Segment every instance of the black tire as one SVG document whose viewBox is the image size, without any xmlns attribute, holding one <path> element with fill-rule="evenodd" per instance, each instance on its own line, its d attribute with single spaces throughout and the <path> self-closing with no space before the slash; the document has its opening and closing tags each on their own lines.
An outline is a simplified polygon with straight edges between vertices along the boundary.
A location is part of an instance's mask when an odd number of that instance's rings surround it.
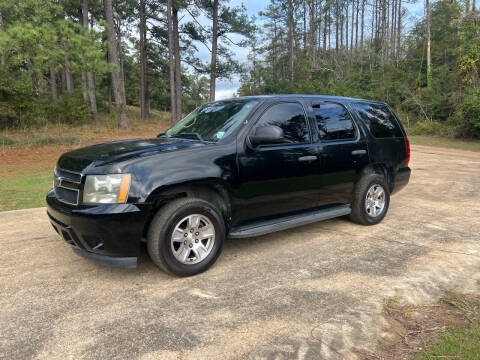
<svg viewBox="0 0 480 360">
<path fill-rule="evenodd" d="M 226 234 L 225 224 L 223 219 L 218 210 L 211 204 L 201 199 L 189 198 L 182 198 L 173 201 L 162 207 L 153 218 L 148 231 L 147 240 L 147 248 L 150 256 L 154 263 L 167 273 L 183 277 L 198 274 L 206 270 L 214 264 L 221 252 Z M 200 214 L 208 218 L 214 227 L 215 231 L 215 240 L 211 251 L 203 261 L 195 264 L 185 264 L 176 259 L 173 252 L 171 244 L 171 239 L 172 233 L 177 223 L 190 214 Z"/>
<path fill-rule="evenodd" d="M 388 210 L 390 199 L 390 195 L 389 188 L 384 176 L 374 173 L 366 173 L 355 186 L 352 204 L 352 211 L 349 217 L 353 222 L 368 226 L 377 224 L 383 220 Z M 375 184 L 379 185 L 383 188 L 385 196 L 385 204 L 383 209 L 377 216 L 373 217 L 368 214 L 365 206 L 367 193 L 370 188 Z"/>
</svg>

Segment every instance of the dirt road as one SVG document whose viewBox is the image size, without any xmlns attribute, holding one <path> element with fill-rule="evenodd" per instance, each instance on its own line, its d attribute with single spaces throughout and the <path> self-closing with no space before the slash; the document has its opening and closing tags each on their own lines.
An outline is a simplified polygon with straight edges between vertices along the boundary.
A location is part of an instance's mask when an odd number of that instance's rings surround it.
<svg viewBox="0 0 480 360">
<path fill-rule="evenodd" d="M 466 293 L 480 291 L 480 153 L 415 146 L 412 155 L 412 178 L 408 187 L 392 198 L 389 213 L 382 223 L 373 227 L 361 227 L 341 218 L 257 238 L 227 241 L 223 254 L 212 269 L 199 276 L 183 279 L 167 276 L 155 267 L 144 251 L 137 270 L 128 270 L 103 267 L 78 257 L 54 232 L 47 220 L 44 208 L 0 213 L 0 359 L 114 359 L 354 359 L 358 349 L 374 352 L 378 338 L 390 336 L 382 313 L 385 299 L 396 296 L 405 301 L 417 304 L 431 303 L 451 288 Z"/>
</svg>

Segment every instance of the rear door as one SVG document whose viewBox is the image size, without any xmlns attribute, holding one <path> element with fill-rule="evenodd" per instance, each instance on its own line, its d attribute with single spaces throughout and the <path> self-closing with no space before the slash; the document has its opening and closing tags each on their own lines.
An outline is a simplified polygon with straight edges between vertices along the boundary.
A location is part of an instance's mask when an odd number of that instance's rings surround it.
<svg viewBox="0 0 480 360">
<path fill-rule="evenodd" d="M 318 165 L 320 177 L 318 200 L 318 206 L 345 204 L 351 203 L 353 189 L 361 171 L 369 162 L 368 148 L 366 140 L 347 108 L 342 104 L 330 101 L 312 102 L 312 109 L 318 133 L 318 146 L 321 160 Z"/>
<path fill-rule="evenodd" d="M 365 124 L 369 130 L 371 135 L 371 140 L 369 144 L 372 162 L 385 164 L 395 169 L 399 166 L 404 164 L 406 156 L 405 140 L 404 138 L 405 134 L 400 124 L 388 105 L 381 103 L 358 102 L 352 104 L 359 117 Z"/>
</svg>

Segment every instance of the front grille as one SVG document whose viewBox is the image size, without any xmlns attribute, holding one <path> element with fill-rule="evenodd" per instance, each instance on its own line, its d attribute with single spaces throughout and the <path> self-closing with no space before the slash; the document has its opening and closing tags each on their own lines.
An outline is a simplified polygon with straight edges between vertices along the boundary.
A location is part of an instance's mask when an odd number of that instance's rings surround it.
<svg viewBox="0 0 480 360">
<path fill-rule="evenodd" d="M 56 195 L 59 201 L 72 205 L 78 205 L 79 201 L 80 186 L 81 182 L 82 175 L 78 173 L 65 170 L 59 168 L 55 168 L 54 173 L 54 186 Z"/>
<path fill-rule="evenodd" d="M 56 186 L 55 188 L 55 192 L 57 196 L 58 199 L 63 202 L 73 205 L 77 205 L 78 201 L 79 191 L 77 190 L 68 189 L 63 187 Z"/>
</svg>

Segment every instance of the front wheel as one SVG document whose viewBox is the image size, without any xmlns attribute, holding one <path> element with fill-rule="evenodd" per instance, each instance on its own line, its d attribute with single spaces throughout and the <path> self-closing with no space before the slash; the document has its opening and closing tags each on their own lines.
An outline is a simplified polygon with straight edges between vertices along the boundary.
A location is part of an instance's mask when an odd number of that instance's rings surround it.
<svg viewBox="0 0 480 360">
<path fill-rule="evenodd" d="M 225 237 L 225 228 L 224 221 L 215 207 L 211 204 L 199 199 L 184 198 L 175 200 L 161 208 L 153 219 L 148 232 L 147 241 L 147 247 L 151 258 L 160 268 L 169 273 L 180 276 L 191 276 L 207 270 L 216 260 L 220 254 Z"/>
<path fill-rule="evenodd" d="M 389 188 L 383 176 L 375 173 L 371 173 L 363 176 L 359 182 L 356 185 L 353 198 L 352 207 L 352 211 L 350 215 L 351 220 L 360 224 L 367 225 L 373 225 L 382 221 L 386 214 L 389 206 L 390 197 Z"/>
</svg>

